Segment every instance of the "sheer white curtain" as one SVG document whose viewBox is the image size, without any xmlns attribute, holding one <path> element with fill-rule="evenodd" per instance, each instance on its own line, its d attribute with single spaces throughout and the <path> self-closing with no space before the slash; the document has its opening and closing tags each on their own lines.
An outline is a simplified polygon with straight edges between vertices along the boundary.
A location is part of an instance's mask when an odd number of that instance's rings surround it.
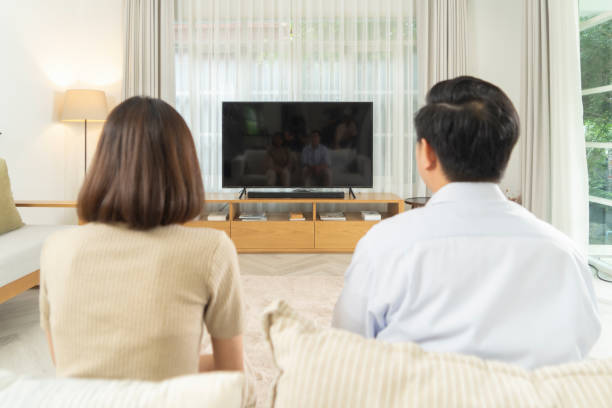
<svg viewBox="0 0 612 408">
<path fill-rule="evenodd" d="M 434 85 L 440 81 L 467 74 L 468 57 L 467 28 L 468 0 L 428 0 L 417 2 L 417 13 L 419 46 L 418 51 L 420 66 L 420 75 L 419 80 L 423 96 Z"/>
<path fill-rule="evenodd" d="M 524 0 L 525 14 L 524 52 L 522 76 L 522 136 L 523 140 L 522 163 L 522 188 L 523 204 L 537 216 L 549 222 L 572 238 L 586 254 L 588 239 L 588 184 L 582 111 L 578 17 L 578 3 L 574 0 Z"/>
<path fill-rule="evenodd" d="M 418 179 L 413 162 L 414 138 L 412 120 L 416 107 L 417 87 L 414 0 L 212 0 L 204 2 L 197 0 L 175 0 L 175 49 L 176 107 L 188 122 L 195 138 L 207 191 L 221 190 L 221 101 L 374 101 L 374 189 L 408 196 L 417 192 Z"/>
<path fill-rule="evenodd" d="M 122 99 L 137 95 L 143 95 L 162 98 L 173 105 L 175 93 L 174 84 L 174 67 L 173 12 L 174 5 L 173 1 L 157 0 L 123 0 L 124 72 L 122 86 Z"/>
</svg>

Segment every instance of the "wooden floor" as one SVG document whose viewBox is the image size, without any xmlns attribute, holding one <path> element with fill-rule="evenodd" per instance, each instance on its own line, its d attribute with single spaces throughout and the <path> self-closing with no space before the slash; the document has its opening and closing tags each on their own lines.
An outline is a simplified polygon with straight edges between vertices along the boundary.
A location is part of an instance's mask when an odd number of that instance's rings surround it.
<svg viewBox="0 0 612 408">
<path fill-rule="evenodd" d="M 39 326 L 38 301 L 38 289 L 32 289 L 0 305 L 0 369 L 7 369 L 18 373 L 48 376 L 54 375 L 54 369 L 49 356 L 45 338 Z M 249 275 L 300 275 L 304 276 L 331 275 L 342 275 L 350 262 L 351 254 L 239 254 L 242 273 Z M 596 289 L 601 300 L 600 305 L 604 328 L 599 342 L 594 348 L 591 356 L 597 358 L 612 357 L 612 284 L 596 282 Z"/>
<path fill-rule="evenodd" d="M 351 260 L 352 254 L 240 254 L 239 257 L 241 272 L 248 275 L 293 275 L 298 276 L 310 275 L 315 276 L 328 275 L 343 275 Z"/>
</svg>

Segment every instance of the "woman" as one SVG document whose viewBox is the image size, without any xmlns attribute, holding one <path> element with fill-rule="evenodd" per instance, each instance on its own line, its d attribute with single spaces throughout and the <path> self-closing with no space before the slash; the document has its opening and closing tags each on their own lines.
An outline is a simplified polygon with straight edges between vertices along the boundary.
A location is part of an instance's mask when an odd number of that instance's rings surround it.
<svg viewBox="0 0 612 408">
<path fill-rule="evenodd" d="M 283 142 L 283 136 L 281 132 L 274 133 L 272 140 L 272 144 L 267 148 L 266 165 L 267 186 L 271 186 L 290 187 L 291 170 L 293 166 L 292 153 Z"/>
<path fill-rule="evenodd" d="M 204 201 L 203 184 L 191 134 L 185 122 L 173 108 L 159 99 L 133 97 L 120 104 L 111 112 L 103 129 L 94 160 L 78 197 L 78 215 L 86 225 L 57 233 L 46 242 L 41 257 L 41 275 L 40 296 L 41 324 L 47 335 L 51 352 L 58 374 L 64 376 L 160 380 L 175 376 L 211 370 L 243 370 L 243 308 L 236 249 L 224 232 L 203 228 L 188 228 L 180 225 L 200 215 Z M 213 355 L 199 355 L 204 324 L 211 336 Z"/>
</svg>

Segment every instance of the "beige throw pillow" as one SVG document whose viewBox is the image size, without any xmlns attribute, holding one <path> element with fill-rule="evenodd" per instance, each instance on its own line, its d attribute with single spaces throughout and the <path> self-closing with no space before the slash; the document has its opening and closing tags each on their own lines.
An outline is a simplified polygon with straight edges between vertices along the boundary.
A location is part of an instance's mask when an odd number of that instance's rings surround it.
<svg viewBox="0 0 612 408">
<path fill-rule="evenodd" d="M 277 408 L 292 407 L 491 407 L 612 407 L 612 360 L 595 360 L 528 371 L 513 365 L 458 354 L 426 352 L 414 343 L 387 343 L 369 339 L 341 330 L 318 327 L 300 316 L 281 300 L 269 306 L 264 315 L 264 329 L 280 372 L 273 389 L 273 406 Z"/>
<path fill-rule="evenodd" d="M 8 173 L 8 169 L 4 159 L 0 158 L 0 234 L 19 228 L 24 225 L 19 213 L 16 208 L 13 198 Z"/>
</svg>

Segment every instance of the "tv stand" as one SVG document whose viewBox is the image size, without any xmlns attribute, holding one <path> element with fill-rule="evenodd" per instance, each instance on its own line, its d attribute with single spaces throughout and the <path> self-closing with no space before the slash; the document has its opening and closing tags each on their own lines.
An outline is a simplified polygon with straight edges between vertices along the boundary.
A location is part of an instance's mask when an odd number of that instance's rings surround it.
<svg viewBox="0 0 612 408">
<path fill-rule="evenodd" d="M 353 187 L 349 187 L 349 198 L 356 199 L 356 196 L 352 188 Z"/>
<path fill-rule="evenodd" d="M 405 203 L 399 196 L 388 193 L 357 193 L 355 199 L 349 199 L 345 189 L 342 198 L 295 198 L 290 200 L 273 198 L 252 198 L 253 191 L 249 191 L 249 198 L 239 199 L 237 194 L 209 193 L 206 197 L 206 202 L 215 206 L 228 204 L 229 216 L 226 221 L 208 221 L 205 208 L 202 218 L 187 223 L 186 226 L 214 228 L 225 231 L 234 243 L 239 253 L 297 253 L 352 252 L 358 242 L 377 221 L 364 221 L 361 216 L 361 210 L 369 209 L 379 211 L 383 220 L 403 212 Z M 268 218 L 264 221 L 244 221 L 239 217 L 242 212 L 252 212 L 255 203 L 259 211 L 265 212 Z M 343 211 L 347 221 L 322 221 L 319 213 L 330 211 Z M 302 212 L 305 221 L 289 221 L 289 212 Z M 276 204 L 283 204 L 282 209 Z"/>
<path fill-rule="evenodd" d="M 357 243 L 377 221 L 366 221 L 362 219 L 360 211 L 365 208 L 380 211 L 383 220 L 404 212 L 404 200 L 396 195 L 388 193 L 358 193 L 354 199 L 343 198 L 335 199 L 300 198 L 291 200 L 279 199 L 241 199 L 234 193 L 207 193 L 205 202 L 216 206 L 228 206 L 229 217 L 224 221 L 207 221 L 207 208 L 198 219 L 187 222 L 186 226 L 200 228 L 205 227 L 224 231 L 233 241 L 239 253 L 349 253 L 353 251 Z M 266 213 L 268 220 L 251 222 L 240 220 L 243 205 L 246 211 L 253 204 L 261 206 Z M 322 221 L 319 213 L 329 211 L 329 204 L 343 207 L 334 211 L 343 211 L 347 221 Z M 17 202 L 17 206 L 24 207 L 38 206 L 57 207 L 76 207 L 76 202 L 70 201 L 61 202 Z M 305 221 L 289 221 L 289 212 L 282 212 L 276 209 L 279 203 L 288 208 L 281 211 L 299 211 L 304 215 Z"/>
<path fill-rule="evenodd" d="M 239 195 L 239 199 L 242 199 L 243 196 L 248 196 L 247 191 L 247 187 L 245 187 L 247 186 L 243 187 Z"/>
</svg>

